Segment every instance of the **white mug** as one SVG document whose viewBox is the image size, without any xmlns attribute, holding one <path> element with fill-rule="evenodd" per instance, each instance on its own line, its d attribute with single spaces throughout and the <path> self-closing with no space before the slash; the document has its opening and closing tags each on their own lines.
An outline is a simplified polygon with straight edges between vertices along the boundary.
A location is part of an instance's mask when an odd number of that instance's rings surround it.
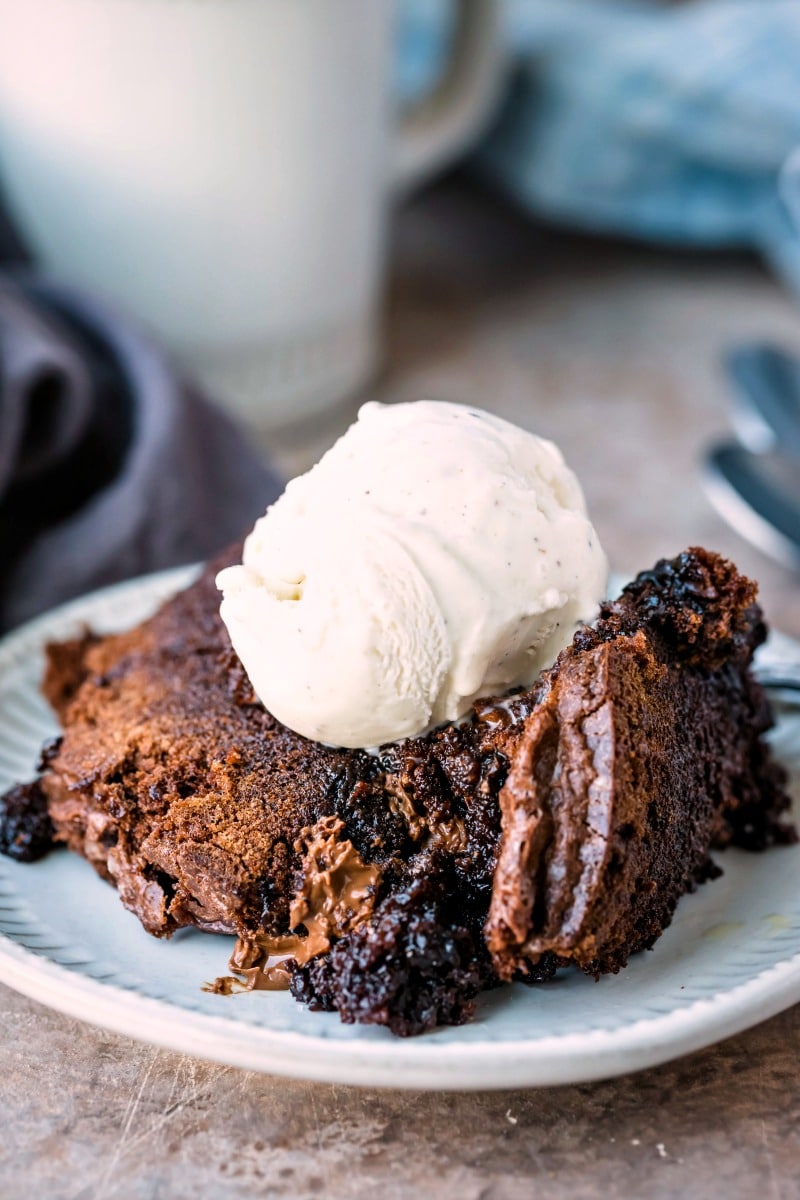
<svg viewBox="0 0 800 1200">
<path fill-rule="evenodd" d="M 264 425 L 312 413 L 364 383 L 376 363 L 388 203 L 396 189 L 406 189 L 457 155 L 485 122 L 496 96 L 500 65 L 498 0 L 461 0 L 451 62 L 434 94 L 416 111 L 396 119 L 391 96 L 392 0 L 0 0 L 0 183 L 13 219 L 41 263 L 62 277 L 119 301 L 146 322 L 212 392 L 253 422 Z"/>
</svg>

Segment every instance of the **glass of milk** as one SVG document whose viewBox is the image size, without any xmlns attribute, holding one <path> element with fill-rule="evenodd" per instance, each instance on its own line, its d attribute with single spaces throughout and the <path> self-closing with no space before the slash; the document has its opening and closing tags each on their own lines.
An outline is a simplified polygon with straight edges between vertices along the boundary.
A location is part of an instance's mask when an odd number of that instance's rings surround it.
<svg viewBox="0 0 800 1200">
<path fill-rule="evenodd" d="M 366 382 L 379 354 L 378 322 L 390 199 L 455 156 L 481 128 L 496 96 L 500 65 L 498 0 L 461 0 L 450 64 L 438 88 L 416 111 L 398 117 L 390 94 L 393 0 L 0 0 L 0 181 L 14 220 L 40 262 L 63 278 L 118 301 L 152 329 L 212 392 L 240 414 L 262 428 L 313 413 Z"/>
</svg>

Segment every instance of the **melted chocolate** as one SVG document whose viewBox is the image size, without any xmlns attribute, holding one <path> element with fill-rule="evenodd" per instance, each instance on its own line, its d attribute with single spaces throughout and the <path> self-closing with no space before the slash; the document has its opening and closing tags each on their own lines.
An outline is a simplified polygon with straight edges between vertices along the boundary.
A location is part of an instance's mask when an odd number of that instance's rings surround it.
<svg viewBox="0 0 800 1200">
<path fill-rule="evenodd" d="M 303 830 L 294 848 L 302 855 L 300 872 L 301 884 L 290 905 L 290 926 L 305 928 L 305 934 L 293 932 L 278 936 L 265 933 L 239 937 L 228 966 L 240 979 L 221 977 L 205 989 L 227 995 L 236 990 L 288 990 L 291 975 L 284 965 L 269 965 L 270 958 L 281 955 L 291 956 L 299 966 L 328 950 L 334 940 L 344 937 L 371 917 L 381 879 L 380 867 L 364 862 L 350 840 L 344 837 L 345 825 L 338 817 L 325 817 L 314 826 Z"/>
</svg>

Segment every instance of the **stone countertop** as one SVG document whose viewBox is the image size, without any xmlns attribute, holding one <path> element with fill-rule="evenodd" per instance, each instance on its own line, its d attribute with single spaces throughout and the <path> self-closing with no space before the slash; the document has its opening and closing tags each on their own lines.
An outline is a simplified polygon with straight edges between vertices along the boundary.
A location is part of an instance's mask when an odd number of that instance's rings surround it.
<svg viewBox="0 0 800 1200">
<path fill-rule="evenodd" d="M 209 1064 L 98 1031 L 0 988 L 0 1105 L 0 1198 L 29 1194 L 75 1200 L 99 1197 L 170 1198 L 227 1196 L 397 1198 L 421 1195 L 476 1200 L 562 1197 L 800 1197 L 800 1006 L 723 1044 L 661 1068 L 599 1084 L 542 1090 L 456 1094 L 373 1091 L 291 1082 Z M 388 309 L 386 369 L 370 396 L 390 400 L 423 396 L 467 401 L 492 410 L 557 441 L 584 484 L 591 512 L 615 569 L 629 573 L 695 542 L 719 549 L 761 581 L 764 606 L 772 623 L 800 637 L 800 582 L 730 532 L 706 502 L 697 467 L 703 445 L 729 431 L 720 358 L 728 345 L 765 337 L 800 351 L 800 309 L 758 265 L 748 258 L 687 256 L 536 231 L 517 214 L 456 181 L 435 189 L 408 207 L 397 222 L 394 273 Z M 321 420 L 270 439 L 278 460 L 288 473 L 307 467 L 353 417 L 355 400 Z"/>
</svg>

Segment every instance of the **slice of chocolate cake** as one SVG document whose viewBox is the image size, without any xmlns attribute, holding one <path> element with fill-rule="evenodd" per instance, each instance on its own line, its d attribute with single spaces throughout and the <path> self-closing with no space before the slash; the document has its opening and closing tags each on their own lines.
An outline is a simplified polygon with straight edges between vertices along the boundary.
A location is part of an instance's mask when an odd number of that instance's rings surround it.
<svg viewBox="0 0 800 1200">
<path fill-rule="evenodd" d="M 777 818 L 786 806 L 783 771 L 769 759 L 762 735 L 772 722 L 765 694 L 748 670 L 754 649 L 766 636 L 753 585 L 717 556 L 696 549 L 639 576 L 614 603 L 603 606 L 596 628 L 581 631 L 542 682 L 542 697 L 526 723 L 501 799 L 502 833 L 486 935 L 496 969 L 503 979 L 527 971 L 551 954 L 593 973 L 618 970 L 636 950 L 651 946 L 669 922 L 679 897 L 715 872 L 708 849 L 731 843 L 757 850 L 793 835 Z"/>
<path fill-rule="evenodd" d="M 717 556 L 695 549 L 639 577 L 528 691 L 477 704 L 471 720 L 383 748 L 379 755 L 330 748 L 293 734 L 269 715 L 255 698 L 219 617 L 213 569 L 131 633 L 52 647 L 45 691 L 62 719 L 64 739 L 46 750 L 39 786 L 12 793 L 6 805 L 6 845 L 41 845 L 43 796 L 56 837 L 84 856 L 119 889 L 122 900 L 156 936 L 186 925 L 238 934 L 234 965 L 250 987 L 285 986 L 312 1006 L 338 1009 L 344 1019 L 386 1024 L 400 1035 L 464 1020 L 476 991 L 506 977 L 544 978 L 570 960 L 591 973 L 615 970 L 665 929 L 679 897 L 710 873 L 709 848 L 734 842 L 756 848 L 791 836 L 779 818 L 789 804 L 762 737 L 771 720 L 764 694 L 749 672 L 753 651 L 765 635 L 753 585 Z M 281 952 L 294 956 L 277 974 L 266 961 Z M 37 839 L 25 839 L 25 812 L 37 823 Z"/>
</svg>

